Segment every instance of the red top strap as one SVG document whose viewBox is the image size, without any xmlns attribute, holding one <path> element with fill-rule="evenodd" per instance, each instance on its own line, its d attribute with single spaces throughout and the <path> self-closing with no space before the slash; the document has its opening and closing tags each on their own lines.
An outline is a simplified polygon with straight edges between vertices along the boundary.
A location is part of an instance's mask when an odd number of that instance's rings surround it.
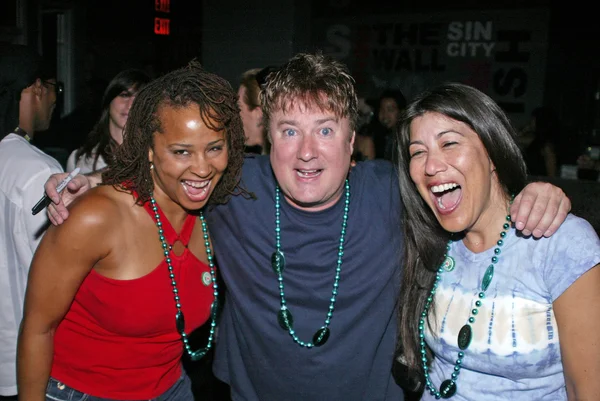
<svg viewBox="0 0 600 401">
<path fill-rule="evenodd" d="M 197 216 L 189 214 L 187 216 L 181 231 L 179 234 L 175 231 L 167 217 L 163 213 L 158 203 L 156 203 L 157 211 L 160 217 L 162 223 L 163 235 L 165 236 L 167 243 L 172 245 L 178 240 L 183 243 L 184 246 L 187 246 L 197 219 Z M 145 210 L 149 213 L 155 223 L 156 223 L 155 214 L 152 207 L 152 203 L 149 201 L 143 204 Z"/>
</svg>

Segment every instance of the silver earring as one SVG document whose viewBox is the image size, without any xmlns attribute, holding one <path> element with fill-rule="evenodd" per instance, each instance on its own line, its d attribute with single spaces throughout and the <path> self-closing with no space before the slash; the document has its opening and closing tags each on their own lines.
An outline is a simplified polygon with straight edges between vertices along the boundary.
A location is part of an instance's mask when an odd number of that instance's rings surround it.
<svg viewBox="0 0 600 401">
<path fill-rule="evenodd" d="M 150 170 L 153 170 L 154 168 L 154 166 L 152 162 L 150 162 Z"/>
</svg>

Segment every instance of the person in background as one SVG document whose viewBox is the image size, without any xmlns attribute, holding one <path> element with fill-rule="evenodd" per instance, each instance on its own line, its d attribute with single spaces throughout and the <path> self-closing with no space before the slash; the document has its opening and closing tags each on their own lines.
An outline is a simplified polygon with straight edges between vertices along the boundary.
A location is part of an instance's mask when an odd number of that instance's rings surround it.
<svg viewBox="0 0 600 401">
<path fill-rule="evenodd" d="M 82 146 L 71 153 L 67 161 L 66 171 L 69 172 L 79 167 L 82 174 L 105 168 L 117 146 L 123 142 L 123 132 L 129 113 L 132 104 L 138 91 L 150 81 L 150 77 L 143 71 L 136 69 L 128 69 L 118 73 L 109 83 L 104 92 L 102 99 L 102 107 L 99 119 L 88 135 L 87 141 Z"/>
<path fill-rule="evenodd" d="M 23 321 L 18 343 L 18 385 L 21 399 L 29 401 L 88 399 L 188 401 L 193 399 L 189 378 L 182 370 L 182 354 L 196 361 L 211 349 L 215 332 L 218 288 L 211 241 L 203 213 L 206 205 L 224 202 L 237 190 L 243 158 L 244 135 L 235 93 L 227 81 L 202 69 L 197 62 L 150 81 L 140 92 L 130 111 L 121 146 L 116 149 L 110 168 L 102 174 L 105 185 L 96 187 L 71 206 L 72 216 L 65 225 L 50 228 L 39 245 L 32 262 L 26 294 Z M 195 351 L 189 343 L 189 333 L 210 320 L 210 331 L 207 346 Z"/>
<path fill-rule="evenodd" d="M 0 355 L 0 400 L 16 400 L 17 389 L 16 370 L 16 351 L 18 331 L 23 311 L 23 302 L 30 263 L 48 222 L 46 213 L 32 214 L 32 208 L 43 195 L 42 185 L 51 174 L 63 172 L 59 162 L 30 143 L 36 132 L 48 130 L 57 99 L 62 89 L 56 78 L 55 70 L 32 48 L 20 45 L 0 44 L 0 147 L 0 270 Z"/>
<path fill-rule="evenodd" d="M 600 179 L 600 159 L 595 159 L 590 156 L 589 151 L 577 157 L 576 161 L 578 169 L 577 176 L 579 179 L 583 179 L 597 181 Z"/>
<path fill-rule="evenodd" d="M 266 69 L 259 68 L 255 68 L 246 71 L 241 75 L 238 91 L 240 111 L 246 137 L 246 152 L 253 154 L 268 154 L 269 148 L 266 131 L 263 124 L 263 115 L 260 103 L 260 84 L 258 80 L 263 78 Z"/>
<path fill-rule="evenodd" d="M 375 149 L 375 158 L 389 160 L 394 160 L 395 145 L 394 143 L 396 126 L 399 120 L 402 110 L 406 107 L 406 99 L 400 90 L 396 89 L 386 89 L 381 93 L 376 114 L 377 118 L 365 127 L 363 135 L 372 137 Z"/>
<path fill-rule="evenodd" d="M 395 383 L 391 373 L 397 330 L 396 310 L 401 266 L 398 254 L 403 242 L 400 222 L 401 202 L 393 165 L 383 159 L 351 164 L 358 111 L 354 81 L 345 65 L 320 53 L 300 53 L 267 76 L 261 92 L 261 104 L 271 146 L 270 155 L 246 157 L 241 178 L 253 197 L 235 196 L 226 204 L 218 205 L 207 214 L 220 271 L 225 284 L 226 300 L 219 323 L 219 332 L 213 369 L 217 378 L 230 385 L 233 401 L 285 400 L 289 401 L 322 400 L 362 401 L 367 400 L 402 400 L 402 391 Z M 562 221 L 571 204 L 561 190 L 548 184 L 532 183 L 516 199 L 513 212 L 519 228 L 534 231 L 537 236 L 550 235 Z M 64 204 L 88 189 L 97 178 L 79 175 L 73 180 L 68 193 L 57 194 L 55 188 L 60 175 L 49 178 L 45 188 L 54 203 L 48 210 L 53 222 L 60 225 L 70 215 Z"/>
<path fill-rule="evenodd" d="M 365 160 L 372 160 L 376 158 L 375 147 L 375 143 L 372 136 L 368 135 L 365 135 L 365 127 L 372 123 L 372 118 L 374 114 L 372 107 L 367 102 L 365 98 L 358 98 L 358 112 L 359 118 L 357 124 L 354 151 L 352 157 L 353 164 L 354 163 Z"/>
<path fill-rule="evenodd" d="M 400 300 L 400 326 L 399 341 L 408 370 L 414 372 L 424 391 L 422 400 L 453 398 L 463 400 L 600 400 L 600 369 L 599 314 L 595 308 L 581 305 L 600 305 L 600 240 L 588 222 L 571 214 L 551 238 L 535 238 L 519 234 L 512 225 L 509 211 L 514 195 L 522 190 L 527 182 L 526 167 L 508 117 L 492 99 L 475 88 L 450 82 L 422 93 L 408 106 L 398 132 L 399 178 L 402 191 L 405 242 L 403 279 Z"/>
<path fill-rule="evenodd" d="M 531 115 L 531 119 L 526 130 L 531 131 L 532 141 L 524 148 L 524 157 L 529 175 L 534 176 L 538 176 L 557 177 L 558 171 L 557 142 L 561 131 L 560 121 L 556 112 L 548 107 L 539 107 L 534 109 Z"/>
</svg>

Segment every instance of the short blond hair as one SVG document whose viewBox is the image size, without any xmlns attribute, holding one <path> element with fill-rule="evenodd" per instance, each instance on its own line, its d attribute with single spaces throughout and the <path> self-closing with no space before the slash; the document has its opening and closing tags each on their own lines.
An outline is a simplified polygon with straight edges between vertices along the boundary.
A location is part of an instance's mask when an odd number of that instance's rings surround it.
<svg viewBox="0 0 600 401">
<path fill-rule="evenodd" d="M 319 52 L 315 54 L 300 53 L 292 58 L 285 64 L 268 75 L 262 88 L 261 95 L 261 102 L 264 126 L 268 127 L 270 115 L 275 111 L 281 109 L 286 110 L 298 101 L 316 105 L 323 110 L 331 111 L 338 117 L 347 117 L 350 121 L 351 131 L 356 129 L 358 118 L 358 101 L 353 79 L 345 65 Z"/>
</svg>

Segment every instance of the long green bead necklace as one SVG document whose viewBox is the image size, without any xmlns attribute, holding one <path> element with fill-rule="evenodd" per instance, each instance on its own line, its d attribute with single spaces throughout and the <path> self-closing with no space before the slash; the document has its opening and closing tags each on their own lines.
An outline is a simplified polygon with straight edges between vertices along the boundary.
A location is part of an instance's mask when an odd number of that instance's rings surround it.
<svg viewBox="0 0 600 401">
<path fill-rule="evenodd" d="M 451 241 L 449 241 L 446 247 L 447 252 L 444 256 L 444 261 L 437 271 L 435 280 L 433 286 L 427 299 L 419 321 L 419 332 L 420 350 L 424 373 L 426 390 L 437 399 L 441 398 L 446 399 L 452 397 L 457 391 L 457 381 L 462 365 L 463 360 L 465 355 L 463 351 L 469 347 L 472 339 L 473 333 L 471 324 L 473 324 L 481 306 L 487 290 L 492 281 L 494 272 L 494 267 L 498 261 L 501 252 L 501 248 L 504 244 L 504 239 L 510 226 L 511 216 L 507 215 L 500 238 L 497 242 L 497 246 L 494 250 L 494 255 L 491 259 L 491 263 L 486 270 L 482 279 L 481 286 L 477 299 L 466 324 L 461 329 L 457 337 L 458 346 L 460 350 L 450 379 L 444 380 L 438 390 L 433 384 L 430 377 L 426 352 L 425 331 L 425 327 L 429 309 L 435 298 L 435 293 L 441 279 L 441 274 L 446 271 L 453 271 L 455 266 L 455 261 L 449 254 Z M 512 204 L 513 196 L 508 204 Z"/>
<path fill-rule="evenodd" d="M 305 342 L 299 339 L 293 328 L 293 317 L 287 306 L 285 296 L 282 272 L 285 266 L 285 257 L 281 247 L 280 210 L 280 198 L 281 194 L 279 186 L 276 184 L 275 197 L 275 227 L 276 249 L 271 258 L 271 265 L 277 275 L 279 285 L 280 299 L 280 309 L 278 313 L 278 322 L 281 327 L 289 333 L 295 343 L 306 348 L 319 347 L 326 343 L 330 335 L 330 331 L 329 326 L 333 315 L 339 284 L 342 262 L 350 201 L 350 187 L 348 179 L 345 180 L 345 202 L 341 232 L 337 254 L 338 255 L 334 281 L 330 303 L 324 324 L 321 328 L 317 330 L 313 336 L 312 342 Z"/>
<path fill-rule="evenodd" d="M 158 211 L 158 205 L 152 196 L 150 201 L 158 229 L 159 238 L 162 244 L 163 252 L 168 267 L 169 275 L 173 289 L 175 304 L 177 311 L 175 318 L 176 322 L 176 327 L 181 336 L 186 352 L 192 361 L 197 361 L 203 358 L 208 352 L 211 349 L 216 327 L 216 317 L 218 305 L 218 287 L 215 272 L 215 268 L 208 233 L 207 226 L 202 211 L 200 214 L 204 242 L 209 265 L 213 290 L 214 300 L 211 306 L 211 323 L 207 346 L 193 352 L 190 346 L 188 336 L 185 332 L 185 320 L 183 312 L 181 308 L 179 293 L 169 254 L 171 250 L 165 238 L 161 220 Z"/>
</svg>

